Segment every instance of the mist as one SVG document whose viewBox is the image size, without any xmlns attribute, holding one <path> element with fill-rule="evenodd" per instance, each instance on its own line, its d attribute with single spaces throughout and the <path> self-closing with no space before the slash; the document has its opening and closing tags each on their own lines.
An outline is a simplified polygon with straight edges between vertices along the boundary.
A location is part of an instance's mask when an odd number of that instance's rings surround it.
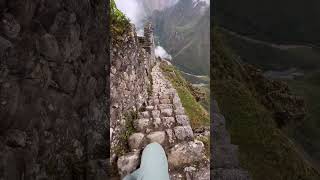
<svg viewBox="0 0 320 180">
<path fill-rule="evenodd" d="M 138 4 L 138 0 L 116 0 L 115 2 L 117 6 L 117 8 L 127 16 L 131 22 L 132 23 L 139 29 L 143 26 L 143 21 L 146 16 L 145 12 L 143 8 L 139 2 Z"/>
<path fill-rule="evenodd" d="M 176 4 L 179 0 L 115 0 L 118 9 L 125 14 L 136 27 L 139 30 L 143 29 L 143 26 L 145 22 L 145 19 L 155 10 L 162 10 L 166 8 L 170 7 Z"/>
<path fill-rule="evenodd" d="M 172 60 L 172 56 L 168 53 L 167 52 L 163 47 L 159 46 L 158 45 L 155 49 L 155 53 L 156 57 L 160 57 L 164 59 Z"/>
</svg>

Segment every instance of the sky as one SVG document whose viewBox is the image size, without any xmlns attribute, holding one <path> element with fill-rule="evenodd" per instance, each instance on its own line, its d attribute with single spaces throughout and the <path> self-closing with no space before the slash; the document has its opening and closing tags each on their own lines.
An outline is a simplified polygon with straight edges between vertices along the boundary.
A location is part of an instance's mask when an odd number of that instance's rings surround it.
<svg viewBox="0 0 320 180">
<path fill-rule="evenodd" d="M 140 26 L 141 22 L 142 23 L 145 16 L 145 13 L 140 5 L 139 6 L 138 0 L 115 0 L 116 4 L 118 9 L 126 15 L 131 21 L 131 22 L 137 26 Z"/>
</svg>

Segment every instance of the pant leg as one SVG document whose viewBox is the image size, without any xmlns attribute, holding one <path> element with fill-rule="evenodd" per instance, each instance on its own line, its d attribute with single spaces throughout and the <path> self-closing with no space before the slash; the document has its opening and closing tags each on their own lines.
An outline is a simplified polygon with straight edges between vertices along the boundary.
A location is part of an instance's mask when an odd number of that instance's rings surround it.
<svg viewBox="0 0 320 180">
<path fill-rule="evenodd" d="M 126 176 L 124 180 L 169 180 L 168 164 L 166 155 L 164 150 L 160 144 L 156 143 L 152 143 L 148 145 L 147 145 L 143 151 L 141 161 L 140 168 L 131 174 L 127 176 Z"/>
</svg>

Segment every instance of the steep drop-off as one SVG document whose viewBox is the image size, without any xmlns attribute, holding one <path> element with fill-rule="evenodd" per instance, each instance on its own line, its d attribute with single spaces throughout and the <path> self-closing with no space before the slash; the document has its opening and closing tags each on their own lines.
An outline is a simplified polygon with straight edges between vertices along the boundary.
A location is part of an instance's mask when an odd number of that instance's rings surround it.
<svg viewBox="0 0 320 180">
<path fill-rule="evenodd" d="M 215 30 L 213 48 L 213 66 L 211 70 L 212 85 L 213 94 L 220 105 L 220 108 L 226 119 L 227 128 L 231 134 L 232 143 L 239 145 L 239 152 L 240 164 L 249 171 L 253 179 L 257 179 L 261 180 L 266 179 L 319 179 L 319 174 L 305 158 L 296 146 L 279 128 L 288 125 L 292 122 L 298 122 L 303 119 L 304 109 L 304 104 L 299 97 L 294 96 L 288 89 L 286 85 L 280 82 L 268 80 L 259 75 L 260 71 L 255 67 L 246 65 L 226 46 L 222 34 Z"/>
<path fill-rule="evenodd" d="M 207 4 L 202 1 L 196 2 L 192 0 L 183 0 L 185 1 L 180 1 L 175 5 L 162 11 L 155 11 L 151 17 L 152 22 L 155 24 L 155 28 L 156 42 L 159 42 L 173 57 L 172 63 L 181 70 L 190 73 L 200 75 L 209 75 L 210 53 L 210 11 Z"/>
</svg>

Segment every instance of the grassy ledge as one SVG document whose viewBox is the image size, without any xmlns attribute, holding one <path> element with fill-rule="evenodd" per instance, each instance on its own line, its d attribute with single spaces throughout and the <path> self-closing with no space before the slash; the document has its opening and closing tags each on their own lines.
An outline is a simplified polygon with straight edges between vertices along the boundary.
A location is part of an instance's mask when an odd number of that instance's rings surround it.
<svg viewBox="0 0 320 180">
<path fill-rule="evenodd" d="M 196 128 L 204 126 L 209 126 L 210 124 L 210 120 L 208 112 L 200 105 L 200 103 L 196 101 L 195 97 L 192 95 L 193 93 L 191 88 L 187 81 L 183 78 L 179 71 L 172 66 L 161 63 L 160 67 L 164 73 L 164 74 L 168 80 L 170 80 L 174 87 L 177 91 L 187 115 L 189 116 L 192 128 Z"/>
</svg>

